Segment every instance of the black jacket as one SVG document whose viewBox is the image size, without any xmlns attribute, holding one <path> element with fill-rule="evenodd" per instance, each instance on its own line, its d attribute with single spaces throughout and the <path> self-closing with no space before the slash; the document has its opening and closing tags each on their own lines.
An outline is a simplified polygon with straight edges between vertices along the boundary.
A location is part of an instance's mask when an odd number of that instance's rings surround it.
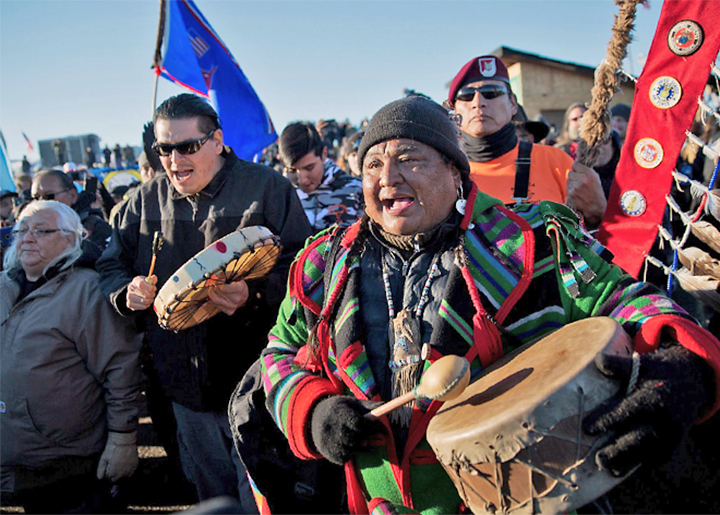
<svg viewBox="0 0 720 515">
<path fill-rule="evenodd" d="M 294 189 L 289 181 L 270 168 L 238 159 L 227 146 L 224 152 L 225 164 L 203 191 L 193 196 L 180 195 L 173 187 L 166 174 L 159 174 L 152 180 L 135 189 L 118 213 L 111 241 L 96 266 L 101 275 L 100 285 L 103 292 L 121 314 L 136 317 L 139 330 L 145 330 L 160 381 L 166 393 L 175 401 L 195 411 L 225 411 L 231 393 L 250 365 L 256 360 L 267 343 L 267 334 L 275 319 L 277 309 L 285 293 L 288 269 L 293 258 L 311 231 Z M 248 282 L 251 294 L 248 303 L 231 317 L 221 313 L 203 323 L 176 333 L 160 328 L 152 308 L 140 313 L 129 312 L 125 306 L 126 287 L 133 277 L 148 274 L 152 255 L 152 239 L 155 231 L 162 231 L 165 242 L 158 256 L 155 272 L 158 278 L 158 289 L 188 260 L 212 243 L 237 229 L 261 224 L 280 237 L 283 251 L 277 265 L 265 278 Z"/>
</svg>

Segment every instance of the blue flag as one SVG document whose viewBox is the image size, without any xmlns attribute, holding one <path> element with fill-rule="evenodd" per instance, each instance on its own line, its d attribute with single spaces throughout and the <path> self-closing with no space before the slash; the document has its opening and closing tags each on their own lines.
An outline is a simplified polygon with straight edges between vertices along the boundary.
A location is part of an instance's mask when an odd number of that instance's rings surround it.
<svg viewBox="0 0 720 515">
<path fill-rule="evenodd" d="M 9 190 L 14 192 L 17 190 L 13 180 L 13 172 L 8 157 L 4 138 L 0 132 L 0 190 Z"/>
<path fill-rule="evenodd" d="M 199 95 L 209 99 L 219 116 L 223 131 L 225 144 L 231 147 L 239 158 L 248 159 L 276 140 L 277 136 L 267 111 L 229 50 L 191 0 L 170 0 L 165 3 L 166 7 L 163 41 L 163 61 L 155 71 L 167 79 Z"/>
</svg>

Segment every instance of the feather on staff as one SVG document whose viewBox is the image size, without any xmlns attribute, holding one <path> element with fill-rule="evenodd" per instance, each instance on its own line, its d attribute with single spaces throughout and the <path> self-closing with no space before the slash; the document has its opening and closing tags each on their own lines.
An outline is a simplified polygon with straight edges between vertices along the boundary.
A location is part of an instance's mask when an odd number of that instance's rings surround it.
<svg viewBox="0 0 720 515">
<path fill-rule="evenodd" d="M 662 269 L 666 275 L 671 275 L 676 278 L 682 288 L 703 303 L 717 311 L 720 312 L 720 293 L 717 292 L 720 288 L 720 280 L 714 278 L 709 276 L 695 276 L 684 267 L 674 271 L 652 256 L 646 255 L 646 261 Z"/>
<path fill-rule="evenodd" d="M 708 222 L 702 221 L 694 221 L 685 213 L 682 210 L 677 203 L 671 196 L 667 195 L 666 200 L 671 210 L 679 214 L 683 223 L 690 226 L 693 234 L 704 243 L 710 247 L 715 252 L 720 253 L 720 231 Z"/>
<path fill-rule="evenodd" d="M 688 177 L 675 169 L 673 176 L 676 180 L 679 190 L 682 191 L 681 185 L 690 184 L 690 192 L 693 198 L 704 198 L 701 208 L 704 212 L 713 216 L 716 220 L 720 221 L 720 189 L 715 189 L 711 190 L 703 184 Z M 696 213 L 695 218 L 699 218 L 699 213 Z"/>
<path fill-rule="evenodd" d="M 709 276 L 698 276 L 694 275 L 684 267 L 672 273 L 677 278 L 682 288 L 706 305 L 713 308 L 716 311 L 720 312 L 720 293 L 717 292 L 720 288 L 720 279 Z"/>
<path fill-rule="evenodd" d="M 693 275 L 702 276 L 711 276 L 720 280 L 720 261 L 714 258 L 707 253 L 696 247 L 689 247 L 678 251 L 678 257 L 683 266 L 690 271 Z"/>
</svg>

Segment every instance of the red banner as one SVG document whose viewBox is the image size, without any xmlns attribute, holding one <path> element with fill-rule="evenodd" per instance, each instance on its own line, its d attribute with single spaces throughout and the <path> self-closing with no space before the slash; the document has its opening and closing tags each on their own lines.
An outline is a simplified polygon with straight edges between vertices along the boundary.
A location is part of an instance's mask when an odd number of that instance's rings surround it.
<svg viewBox="0 0 720 515">
<path fill-rule="evenodd" d="M 711 65 L 715 62 L 720 46 L 720 1 L 694 0 L 665 0 L 646 63 L 635 87 L 635 93 L 625 141 L 608 201 L 608 206 L 598 233 L 598 239 L 615 254 L 614 262 L 637 278 L 647 254 L 654 243 L 666 204 L 665 196 L 670 192 L 673 170 L 698 106 L 698 100 L 710 75 Z"/>
</svg>

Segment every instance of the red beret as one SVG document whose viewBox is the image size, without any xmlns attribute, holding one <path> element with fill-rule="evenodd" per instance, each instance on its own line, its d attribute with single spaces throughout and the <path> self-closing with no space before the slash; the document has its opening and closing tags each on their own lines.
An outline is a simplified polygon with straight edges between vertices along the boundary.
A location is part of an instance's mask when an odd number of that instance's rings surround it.
<svg viewBox="0 0 720 515">
<path fill-rule="evenodd" d="M 481 80 L 498 80 L 503 81 L 510 85 L 508 71 L 504 63 L 498 58 L 494 56 L 482 56 L 471 59 L 457 74 L 450 85 L 448 97 L 448 104 L 454 107 L 455 97 L 458 91 L 464 84 Z"/>
</svg>

